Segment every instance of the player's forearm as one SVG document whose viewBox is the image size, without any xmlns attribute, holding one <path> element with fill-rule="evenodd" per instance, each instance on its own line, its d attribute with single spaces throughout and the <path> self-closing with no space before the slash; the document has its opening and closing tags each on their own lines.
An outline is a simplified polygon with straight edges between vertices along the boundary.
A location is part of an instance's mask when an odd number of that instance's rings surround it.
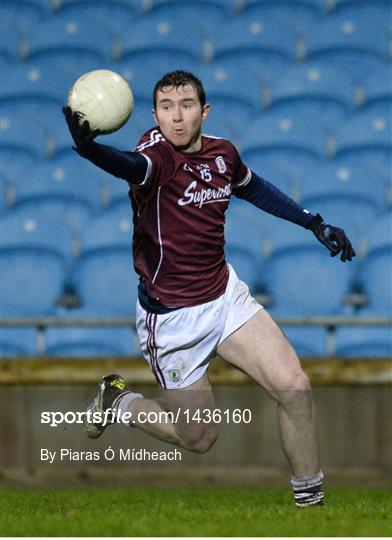
<svg viewBox="0 0 392 540">
<path fill-rule="evenodd" d="M 121 151 L 109 146 L 92 142 L 85 146 L 80 146 L 75 149 L 78 154 L 87 159 L 110 174 L 134 184 L 141 184 L 145 179 L 148 167 L 148 163 L 145 157 L 138 153 Z"/>
<path fill-rule="evenodd" d="M 234 189 L 233 194 L 242 199 L 246 200 L 264 211 L 283 219 L 290 221 L 307 229 L 314 216 L 309 212 L 303 208 L 273 185 L 252 171 L 252 177 L 248 184 L 245 186 Z"/>
</svg>

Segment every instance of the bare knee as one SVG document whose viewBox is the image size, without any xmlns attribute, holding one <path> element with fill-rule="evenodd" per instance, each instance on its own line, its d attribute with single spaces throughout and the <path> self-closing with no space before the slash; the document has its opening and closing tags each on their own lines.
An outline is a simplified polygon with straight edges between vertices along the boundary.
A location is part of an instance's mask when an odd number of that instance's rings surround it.
<svg viewBox="0 0 392 540">
<path fill-rule="evenodd" d="M 183 447 L 190 451 L 201 454 L 206 453 L 213 445 L 216 441 L 218 437 L 218 429 L 214 426 L 201 426 L 197 425 L 195 426 L 189 426 L 185 433 L 180 434 L 181 439 Z"/>
</svg>

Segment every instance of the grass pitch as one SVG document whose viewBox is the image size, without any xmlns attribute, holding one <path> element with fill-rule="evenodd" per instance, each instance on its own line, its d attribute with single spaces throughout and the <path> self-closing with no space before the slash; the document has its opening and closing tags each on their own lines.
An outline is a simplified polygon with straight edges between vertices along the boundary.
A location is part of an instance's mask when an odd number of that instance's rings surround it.
<svg viewBox="0 0 392 540">
<path fill-rule="evenodd" d="M 7 536 L 327 536 L 392 536 L 392 501 L 388 490 L 361 490 L 329 489 L 326 496 L 326 506 L 301 510 L 294 508 L 291 492 L 287 489 L 186 489 L 169 490 L 137 489 L 109 491 L 85 489 L 61 491 L 37 490 L 33 491 L 5 490 L 0 492 L 0 536 Z"/>
</svg>

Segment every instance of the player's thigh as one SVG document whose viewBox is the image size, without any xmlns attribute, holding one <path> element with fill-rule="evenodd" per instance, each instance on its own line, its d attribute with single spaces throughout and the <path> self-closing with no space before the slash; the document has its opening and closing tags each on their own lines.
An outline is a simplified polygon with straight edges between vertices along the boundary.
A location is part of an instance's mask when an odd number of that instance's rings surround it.
<svg viewBox="0 0 392 540">
<path fill-rule="evenodd" d="M 217 351 L 219 356 L 246 373 L 273 395 L 276 395 L 276 391 L 297 390 L 308 390 L 309 382 L 302 369 L 298 358 L 293 348 L 283 333 L 267 311 L 264 309 L 259 311 L 241 327 L 222 342 L 219 346 Z"/>
<path fill-rule="evenodd" d="M 162 390 L 165 408 L 173 413 L 178 433 L 190 439 L 199 439 L 208 435 L 212 437 L 217 433 L 217 426 L 208 420 L 208 411 L 213 411 L 215 407 L 215 402 L 212 390 L 207 373 L 197 381 L 191 385 L 184 388 Z"/>
</svg>

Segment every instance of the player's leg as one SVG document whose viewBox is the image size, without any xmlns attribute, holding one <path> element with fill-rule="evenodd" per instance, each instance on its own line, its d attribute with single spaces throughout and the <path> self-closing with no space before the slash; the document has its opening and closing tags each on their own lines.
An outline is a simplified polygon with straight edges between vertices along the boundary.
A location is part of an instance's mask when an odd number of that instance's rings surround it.
<svg viewBox="0 0 392 540">
<path fill-rule="evenodd" d="M 177 444 L 189 450 L 200 453 L 204 453 L 211 447 L 218 437 L 218 430 L 215 424 L 202 421 L 206 419 L 206 411 L 212 411 L 215 406 L 214 396 L 206 373 L 200 379 L 188 387 L 161 391 L 163 397 L 156 399 L 135 399 L 129 409 L 137 427 L 156 438 L 171 443 Z M 170 413 L 168 415 L 161 413 Z"/>
<path fill-rule="evenodd" d="M 203 453 L 209 449 L 215 441 L 218 435 L 217 427 L 214 423 L 203 422 L 203 411 L 213 410 L 215 405 L 211 387 L 206 372 L 200 379 L 187 387 L 168 390 L 162 390 L 162 397 L 155 399 L 146 399 L 141 394 L 126 390 L 125 380 L 120 375 L 114 374 L 104 377 L 100 383 L 98 395 L 88 408 L 92 412 L 99 413 L 102 419 L 107 411 L 115 411 L 115 417 L 130 427 L 137 427 L 152 436 L 160 440 L 177 445 L 194 452 Z M 100 436 L 106 427 L 105 423 L 88 421 L 86 416 L 85 427 L 87 435 L 91 438 L 96 438 Z"/>
<path fill-rule="evenodd" d="M 314 405 L 309 381 L 301 366 L 296 353 L 282 332 L 265 309 L 259 311 L 237 330 L 227 337 L 218 347 L 218 354 L 228 362 L 244 371 L 264 388 L 277 401 L 280 434 L 284 452 L 292 468 L 294 487 L 297 478 L 299 498 L 308 493 L 304 488 L 309 488 L 309 480 L 315 484 L 314 492 L 321 494 L 311 500 L 317 502 L 317 497 L 322 497 L 321 489 L 322 475 L 319 468 L 319 458 Z"/>
</svg>

